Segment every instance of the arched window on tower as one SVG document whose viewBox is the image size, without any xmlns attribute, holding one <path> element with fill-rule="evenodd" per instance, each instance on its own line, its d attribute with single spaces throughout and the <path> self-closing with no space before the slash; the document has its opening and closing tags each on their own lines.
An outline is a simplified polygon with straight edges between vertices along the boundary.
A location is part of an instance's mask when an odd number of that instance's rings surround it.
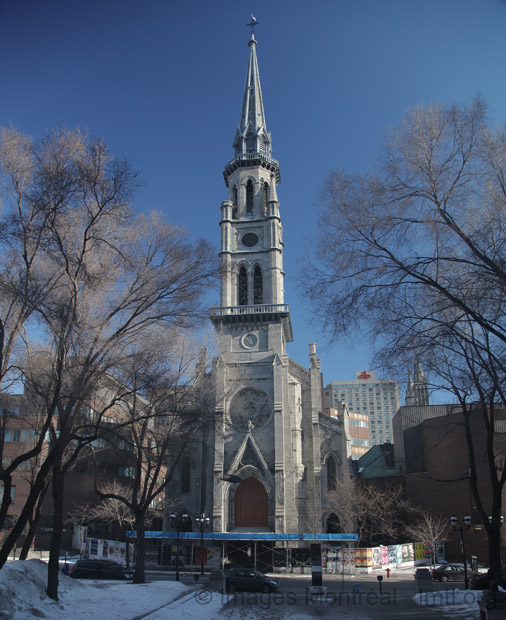
<svg viewBox="0 0 506 620">
<path fill-rule="evenodd" d="M 251 180 L 252 179 L 249 179 L 246 184 L 246 209 L 247 213 L 252 213 L 253 211 L 253 184 Z"/>
<path fill-rule="evenodd" d="M 253 277 L 253 281 L 254 303 L 255 305 L 263 303 L 263 294 L 262 271 L 260 265 L 256 265 L 254 271 Z"/>
<path fill-rule="evenodd" d="M 327 479 L 327 490 L 331 491 L 336 489 L 337 481 L 337 465 L 335 457 L 330 454 L 326 461 Z"/>
<path fill-rule="evenodd" d="M 248 277 L 246 269 L 243 265 L 239 270 L 238 279 L 238 305 L 248 305 L 248 285 L 247 281 Z"/>
<path fill-rule="evenodd" d="M 269 186 L 267 182 L 265 182 L 263 186 L 262 199 L 263 197 L 263 212 L 264 216 L 266 216 L 268 211 L 267 204 L 268 206 L 269 190 Z"/>
<path fill-rule="evenodd" d="M 232 193 L 233 205 L 232 214 L 233 218 L 237 218 L 238 199 L 238 195 L 237 186 L 234 185 Z"/>
</svg>

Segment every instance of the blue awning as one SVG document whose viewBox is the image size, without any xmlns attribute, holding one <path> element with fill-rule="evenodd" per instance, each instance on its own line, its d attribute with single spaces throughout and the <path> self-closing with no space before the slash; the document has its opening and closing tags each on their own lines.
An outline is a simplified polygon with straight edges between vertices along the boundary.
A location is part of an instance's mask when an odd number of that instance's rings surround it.
<svg viewBox="0 0 506 620">
<path fill-rule="evenodd" d="M 229 540 L 260 541 L 308 541 L 323 542 L 358 541 L 358 535 L 354 533 L 347 534 L 343 533 L 336 534 L 320 533 L 315 534 L 309 533 L 294 534 L 284 533 L 214 533 L 204 532 L 203 536 L 200 532 L 180 532 L 179 535 L 180 540 L 199 540 L 203 538 L 206 541 L 225 541 Z M 177 532 L 153 531 L 145 531 L 145 538 L 161 538 L 176 539 L 178 535 Z M 136 538 L 136 531 L 127 531 L 126 535 L 130 538 Z"/>
</svg>

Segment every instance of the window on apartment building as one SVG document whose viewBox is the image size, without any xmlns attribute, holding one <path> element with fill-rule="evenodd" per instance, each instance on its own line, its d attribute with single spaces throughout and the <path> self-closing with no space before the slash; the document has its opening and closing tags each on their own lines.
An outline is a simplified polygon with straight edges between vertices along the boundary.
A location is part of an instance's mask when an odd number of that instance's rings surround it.
<svg viewBox="0 0 506 620">
<path fill-rule="evenodd" d="M 21 431 L 20 429 L 8 429 L 5 431 L 4 438 L 4 442 L 18 442 L 20 441 Z"/>
<path fill-rule="evenodd" d="M 108 443 L 105 438 L 98 438 L 92 442 L 93 447 L 98 448 L 105 448 L 108 444 Z"/>
<path fill-rule="evenodd" d="M 117 468 L 117 475 L 123 477 L 134 478 L 136 472 L 135 467 L 122 465 L 118 465 Z"/>
<path fill-rule="evenodd" d="M 14 504 L 15 498 L 16 487 L 17 486 L 13 485 L 11 487 L 11 503 Z M 4 488 L 3 486 L 4 485 L 0 486 L 0 503 L 3 502 L 4 492 Z"/>
<path fill-rule="evenodd" d="M 23 429 L 21 432 L 21 441 L 25 442 L 28 441 L 34 441 L 35 439 L 35 430 L 33 429 Z"/>
<path fill-rule="evenodd" d="M 20 407 L 18 404 L 17 406 L 5 407 L 0 409 L 0 410 L 2 417 L 6 418 L 11 417 L 18 417 L 20 413 Z"/>
<path fill-rule="evenodd" d="M 30 471 L 34 469 L 35 468 L 36 460 L 32 458 L 19 464 L 18 469 L 20 471 Z"/>
<path fill-rule="evenodd" d="M 366 439 L 351 438 L 351 443 L 353 446 L 364 447 L 369 447 L 370 445 L 370 441 Z"/>
</svg>

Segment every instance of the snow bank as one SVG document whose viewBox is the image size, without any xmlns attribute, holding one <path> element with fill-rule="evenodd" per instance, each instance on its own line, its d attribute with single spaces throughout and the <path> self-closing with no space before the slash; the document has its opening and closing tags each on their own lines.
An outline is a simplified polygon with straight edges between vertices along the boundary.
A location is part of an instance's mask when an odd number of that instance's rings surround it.
<svg viewBox="0 0 506 620">
<path fill-rule="evenodd" d="M 208 620 L 219 617 L 218 613 L 223 604 L 222 596 L 209 592 L 204 600 L 199 594 L 203 590 L 173 581 L 161 581 L 144 584 L 134 584 L 127 582 L 121 582 L 86 580 L 77 580 L 60 573 L 59 601 L 55 602 L 45 594 L 47 582 L 47 564 L 40 560 L 8 562 L 0 571 L 0 620 L 32 620 L 38 618 L 49 620 L 88 620 L 94 617 L 110 620 L 122 620 L 131 619 L 160 609 L 160 615 L 166 617 L 168 609 L 177 610 L 177 616 Z"/>
<path fill-rule="evenodd" d="M 480 616 L 479 605 L 482 595 L 482 591 L 454 589 L 454 590 L 443 590 L 435 592 L 429 592 L 416 594 L 413 599 L 417 605 L 426 606 L 434 606 L 444 608 L 444 612 L 445 616 L 454 615 L 466 620 L 479 620 Z"/>
</svg>

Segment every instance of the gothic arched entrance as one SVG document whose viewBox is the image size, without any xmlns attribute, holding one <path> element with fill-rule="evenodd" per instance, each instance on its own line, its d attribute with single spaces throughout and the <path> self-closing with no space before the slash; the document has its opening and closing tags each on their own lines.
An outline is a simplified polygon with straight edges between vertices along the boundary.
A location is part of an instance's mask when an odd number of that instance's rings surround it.
<svg viewBox="0 0 506 620">
<path fill-rule="evenodd" d="M 248 477 L 239 484 L 235 493 L 234 500 L 234 527 L 243 527 L 268 528 L 268 497 L 266 489 L 260 481 L 253 477 Z"/>
</svg>

